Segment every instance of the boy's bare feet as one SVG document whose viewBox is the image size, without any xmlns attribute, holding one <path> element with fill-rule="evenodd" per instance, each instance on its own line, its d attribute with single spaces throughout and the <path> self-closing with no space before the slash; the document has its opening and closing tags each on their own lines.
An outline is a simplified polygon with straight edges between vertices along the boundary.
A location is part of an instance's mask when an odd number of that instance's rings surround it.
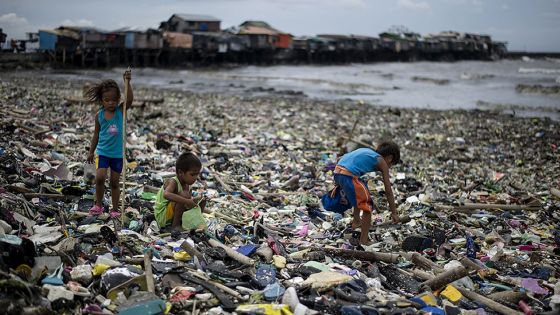
<svg viewBox="0 0 560 315">
<path fill-rule="evenodd" d="M 370 240 L 367 232 L 365 233 L 362 232 L 360 238 L 360 245 L 365 246 L 369 246 L 373 244 L 374 243 Z"/>
</svg>

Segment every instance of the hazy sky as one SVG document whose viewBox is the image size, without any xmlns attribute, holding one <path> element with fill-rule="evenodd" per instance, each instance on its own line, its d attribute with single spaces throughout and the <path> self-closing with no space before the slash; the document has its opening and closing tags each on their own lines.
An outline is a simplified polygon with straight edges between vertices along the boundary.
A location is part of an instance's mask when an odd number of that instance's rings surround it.
<svg viewBox="0 0 560 315">
<path fill-rule="evenodd" d="M 133 26 L 158 28 L 160 22 L 166 20 L 174 13 L 207 14 L 222 20 L 222 28 L 240 24 L 246 20 L 263 20 L 277 28 L 295 35 L 313 35 L 323 33 L 368 35 L 374 36 L 394 25 L 403 25 L 414 31 L 424 34 L 448 30 L 490 34 L 494 39 L 509 42 L 509 50 L 550 51 L 560 51 L 560 0 L 348 0 L 134 0 L 0 0 L 0 26 L 8 36 L 20 38 L 27 32 L 34 32 L 41 28 L 54 28 L 61 25 L 85 25 L 110 30 L 125 26 Z"/>
</svg>

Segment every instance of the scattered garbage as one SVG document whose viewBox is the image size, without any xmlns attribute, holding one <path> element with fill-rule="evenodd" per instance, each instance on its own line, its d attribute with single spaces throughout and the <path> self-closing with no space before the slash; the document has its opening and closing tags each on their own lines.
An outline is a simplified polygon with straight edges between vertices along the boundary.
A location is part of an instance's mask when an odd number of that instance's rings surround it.
<svg viewBox="0 0 560 315">
<path fill-rule="evenodd" d="M 88 215 L 95 193 L 91 166 L 85 164 L 96 106 L 80 100 L 83 81 L 27 80 L 9 75 L 0 82 L 0 304 L 6 314 L 80 313 L 85 314 L 516 314 L 557 314 L 560 309 L 560 151 L 560 123 L 544 118 L 514 118 L 485 111 L 437 111 L 366 106 L 350 101 L 329 102 L 295 97 L 240 97 L 135 87 L 135 100 L 142 104 L 128 110 L 126 199 L 123 219 L 111 219 L 106 207 L 101 215 Z M 403 162 L 391 170 L 400 223 L 392 224 L 380 174 L 364 175 L 377 209 L 370 231 L 353 231 L 351 213 L 326 212 L 321 208 L 320 197 L 333 188 L 332 173 L 340 155 L 361 146 L 373 146 L 384 137 L 399 143 Z M 193 195 L 206 195 L 205 229 L 178 231 L 158 227 L 152 210 L 160 186 L 175 174 L 174 161 L 184 150 L 196 153 L 204 164 L 199 181 L 191 187 Z M 361 233 L 369 233 L 373 244 L 364 249 L 357 241 Z M 449 83 L 423 79 L 438 84 Z"/>
</svg>

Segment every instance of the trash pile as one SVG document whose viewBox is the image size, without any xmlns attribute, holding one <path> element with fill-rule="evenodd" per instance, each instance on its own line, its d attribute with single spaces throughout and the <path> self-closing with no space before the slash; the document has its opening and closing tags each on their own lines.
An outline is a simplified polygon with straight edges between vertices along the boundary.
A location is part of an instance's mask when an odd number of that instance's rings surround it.
<svg viewBox="0 0 560 315">
<path fill-rule="evenodd" d="M 58 79 L 30 80 L 24 76 L 5 75 L 0 83 L 0 307 L 8 314 L 474 314 L 558 314 L 560 310 L 560 151 L 560 124 L 553 120 L 510 117 L 487 111 L 439 111 L 377 107 L 349 101 L 328 102 L 292 96 L 251 97 L 204 94 L 135 87 L 135 104 L 128 111 L 126 202 L 123 220 L 111 220 L 107 210 L 100 216 L 88 216 L 94 197 L 93 168 L 84 163 L 94 126 L 93 117 L 98 108 L 81 100 L 83 82 Z M 340 155 L 359 146 L 370 146 L 384 138 L 400 144 L 403 163 L 390 170 L 401 223 L 391 223 L 380 174 L 368 174 L 366 178 L 379 211 L 369 232 L 374 244 L 365 248 L 358 244 L 359 232 L 350 229 L 351 216 L 322 211 L 318 198 L 332 186 L 332 172 Z M 164 180 L 173 176 L 176 157 L 183 151 L 193 151 L 199 155 L 205 168 L 193 191 L 209 196 L 206 231 L 169 232 L 158 228 L 152 213 L 155 197 Z"/>
</svg>

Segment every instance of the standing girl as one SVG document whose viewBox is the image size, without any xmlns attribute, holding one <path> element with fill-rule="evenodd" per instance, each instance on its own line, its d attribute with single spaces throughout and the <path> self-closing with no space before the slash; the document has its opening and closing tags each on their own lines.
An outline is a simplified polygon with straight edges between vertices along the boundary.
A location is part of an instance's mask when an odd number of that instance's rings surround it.
<svg viewBox="0 0 560 315">
<path fill-rule="evenodd" d="M 89 151 L 88 162 L 93 164 L 94 160 L 94 153 L 97 153 L 96 190 L 96 195 L 95 204 L 89 211 L 91 215 L 98 215 L 103 213 L 103 201 L 108 168 L 111 168 L 110 177 L 110 182 L 112 205 L 110 216 L 113 218 L 120 216 L 119 205 L 120 190 L 119 185 L 120 176 L 123 166 L 123 131 L 123 116 L 120 90 L 117 84 L 114 80 L 103 80 L 98 84 L 88 89 L 85 95 L 88 100 L 101 105 L 103 107 L 96 113 L 95 120 L 95 128 Z M 126 98 L 127 102 L 127 108 L 131 106 L 133 99 L 133 93 L 130 85 L 131 75 L 131 70 L 126 70 L 122 77 L 127 85 L 128 94 Z"/>
</svg>

